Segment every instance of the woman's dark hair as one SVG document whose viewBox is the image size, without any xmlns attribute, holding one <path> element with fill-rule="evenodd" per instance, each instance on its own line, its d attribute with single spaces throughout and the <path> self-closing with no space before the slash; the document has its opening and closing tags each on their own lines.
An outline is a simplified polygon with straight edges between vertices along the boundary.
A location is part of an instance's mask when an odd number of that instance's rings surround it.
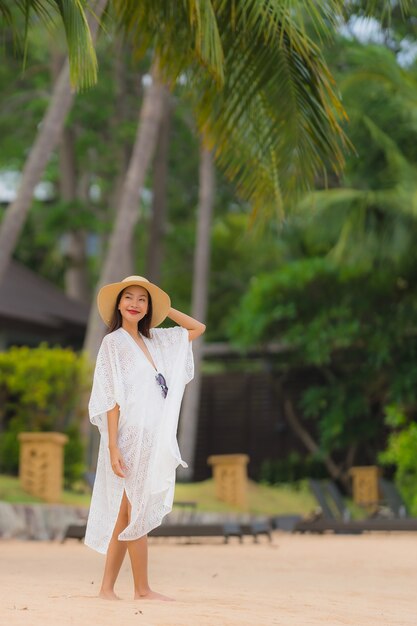
<svg viewBox="0 0 417 626">
<path fill-rule="evenodd" d="M 146 314 L 138 323 L 138 331 L 143 335 L 148 338 L 150 338 L 150 325 L 152 318 L 152 299 L 150 293 L 146 289 L 148 296 L 148 309 Z M 119 293 L 117 297 L 113 314 L 107 334 L 108 334 L 116 330 L 122 326 L 122 316 L 118 308 L 121 298 L 124 292 L 128 287 L 127 287 Z"/>
</svg>

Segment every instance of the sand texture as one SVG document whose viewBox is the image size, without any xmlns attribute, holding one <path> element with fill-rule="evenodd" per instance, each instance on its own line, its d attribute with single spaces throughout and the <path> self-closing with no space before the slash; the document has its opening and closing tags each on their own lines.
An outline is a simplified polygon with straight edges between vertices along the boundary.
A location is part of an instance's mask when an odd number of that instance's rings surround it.
<svg viewBox="0 0 417 626">
<path fill-rule="evenodd" d="M 96 598 L 105 558 L 73 540 L 62 545 L 57 543 L 0 541 L 0 624 L 38 626 L 83 626 L 87 625 L 114 626 L 136 624 L 143 626 L 261 626 L 265 625 L 296 626 L 341 625 L 364 626 L 416 626 L 417 619 L 417 534 L 372 534 L 357 536 L 326 535 L 322 536 L 306 536 L 282 534 L 275 532 L 272 545 L 261 539 L 257 545 L 248 537 L 242 546 L 233 538 L 228 546 L 215 539 L 188 544 L 166 539 L 149 540 L 150 578 L 154 590 L 176 597 L 176 602 L 133 601 L 130 569 L 128 559 L 124 562 L 116 589 L 123 601 L 109 602 Z"/>
</svg>

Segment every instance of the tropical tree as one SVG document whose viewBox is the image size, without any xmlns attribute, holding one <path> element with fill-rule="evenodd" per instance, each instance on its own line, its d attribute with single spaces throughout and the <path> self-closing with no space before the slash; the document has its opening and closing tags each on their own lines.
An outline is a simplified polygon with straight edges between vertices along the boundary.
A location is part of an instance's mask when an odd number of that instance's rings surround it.
<svg viewBox="0 0 417 626">
<path fill-rule="evenodd" d="M 299 202 L 295 211 L 298 220 L 307 220 L 306 235 L 323 248 L 331 244 L 330 255 L 340 262 L 357 263 L 370 267 L 400 258 L 413 242 L 414 230 L 410 225 L 417 212 L 417 181 L 417 122 L 415 114 L 417 99 L 417 83 L 415 70 L 400 67 L 393 52 L 382 46 L 343 42 L 339 46 L 338 61 L 344 69 L 338 79 L 350 120 L 350 132 L 358 157 L 349 158 L 342 178 L 334 188 L 318 190 L 308 194 Z"/>
<path fill-rule="evenodd" d="M 217 155 L 229 175 L 235 178 L 242 192 L 265 214 L 282 204 L 285 193 L 294 187 L 294 172 L 301 174 L 297 182 L 309 182 L 328 157 L 338 168 L 343 160 L 339 144 L 342 135 L 334 109 L 342 110 L 332 88 L 331 79 L 318 48 L 306 34 L 306 24 L 322 32 L 340 16 L 343 3 L 334 0 L 318 10 L 315 4 L 270 2 L 265 6 L 264 2 L 246 0 L 234 5 L 209 3 L 201 13 L 194 2 L 167 10 L 164 3 L 113 2 L 117 13 L 135 42 L 139 42 L 142 50 L 153 47 L 170 82 L 184 72 L 195 98 L 195 105 L 199 126 L 215 140 Z M 0 279 L 4 272 L 27 213 L 35 181 L 45 163 L 44 157 L 33 159 L 39 164 L 37 168 L 29 162 L 22 180 L 20 196 L 7 212 L 0 233 Z M 42 155 L 49 156 L 53 141 L 43 146 Z M 62 115 L 54 126 L 62 125 Z M 46 129 L 48 117 L 42 127 Z M 65 114 L 66 105 L 60 109 Z M 287 93 L 283 98 L 283 87 Z"/>
<path fill-rule="evenodd" d="M 383 461 L 398 463 L 398 479 L 411 501 L 415 498 L 408 454 L 415 434 L 416 406 L 416 363 L 417 346 L 414 320 L 416 309 L 415 241 L 417 236 L 416 201 L 417 130 L 415 112 L 417 92 L 413 68 L 401 69 L 392 51 L 380 46 L 367 46 L 346 42 L 340 45 L 334 63 L 343 69 L 339 81 L 350 120 L 350 133 L 358 153 L 348 158 L 343 179 L 332 189 L 322 189 L 308 194 L 297 206 L 280 237 L 287 245 L 287 259 L 276 269 L 255 277 L 231 320 L 230 330 L 233 340 L 242 347 L 277 338 L 288 348 L 284 363 L 276 363 L 274 386 L 283 404 L 287 422 L 310 454 L 320 458 L 333 478 L 348 483 L 348 470 L 354 461 L 375 463 L 385 443 L 387 426 L 395 429 Z"/>
<path fill-rule="evenodd" d="M 187 31 L 182 20 L 172 34 L 172 23 L 158 21 L 158 29 L 150 20 L 149 29 L 155 56 L 153 72 L 158 71 L 160 80 L 171 81 L 185 68 L 189 87 L 189 95 L 199 127 L 216 147 L 215 154 L 220 165 L 235 181 L 240 192 L 252 202 L 255 216 L 261 207 L 265 215 L 280 209 L 281 215 L 295 185 L 307 186 L 329 161 L 337 172 L 343 160 L 340 143 L 344 136 L 337 120 L 343 111 L 332 89 L 329 75 L 316 46 L 303 29 L 302 15 L 271 2 L 271 12 L 262 24 L 267 29 L 262 36 L 257 21 L 263 12 L 259 3 L 253 2 L 254 20 L 243 21 L 244 11 L 235 15 L 237 28 L 229 23 L 227 12 L 212 20 L 217 32 L 211 56 L 207 56 L 206 63 L 212 63 L 212 73 L 222 86 L 220 90 L 211 76 L 199 71 L 196 76 L 192 59 L 194 48 L 184 49 Z M 160 121 L 162 113 L 160 90 L 152 87 L 144 96 L 143 112 L 146 106 L 153 114 L 148 126 L 140 125 L 134 152 L 136 165 L 131 163 L 99 285 L 118 280 L 124 250 L 130 248 L 135 226 L 138 220 L 137 203 L 146 172 L 138 168 L 141 163 L 148 165 L 155 149 L 157 134 L 156 126 Z M 198 388 L 196 384 L 196 392 L 186 406 L 186 424 L 181 427 L 182 437 L 186 438 L 188 458 L 192 459 L 197 417 Z M 92 357 L 96 354 L 104 329 L 94 308 L 90 315 L 85 347 Z M 133 38 L 138 37 L 137 24 L 143 25 L 149 17 L 143 7 L 126 3 L 122 13 L 124 21 L 130 24 Z M 148 148 L 141 158 L 139 146 L 141 142 Z M 136 169 L 136 194 L 132 184 Z M 181 46 L 177 40 L 178 33 L 182 33 Z M 289 87 L 283 98 L 283 86 Z M 321 18 L 320 28 L 326 24 Z M 318 110 L 317 101 L 322 102 Z"/>
<path fill-rule="evenodd" d="M 271 13 L 264 15 L 264 4 L 252 2 L 253 14 L 246 14 L 247 4 L 243 3 L 232 17 L 227 10 L 195 15 L 196 25 L 189 26 L 189 16 L 181 15 L 177 6 L 173 13 L 155 21 L 152 12 L 135 3 L 123 3 L 122 19 L 135 40 L 143 33 L 144 23 L 148 26 L 149 42 L 154 52 L 152 83 L 145 93 L 137 136 L 116 216 L 114 228 L 98 285 L 118 281 L 126 250 L 130 250 L 138 217 L 138 202 L 147 171 L 154 152 L 163 111 L 163 84 L 172 82 L 183 71 L 188 85 L 188 93 L 199 128 L 210 142 L 215 143 L 219 163 L 253 205 L 255 213 L 262 205 L 262 211 L 270 213 L 283 207 L 295 184 L 308 185 L 328 158 L 339 170 L 343 160 L 340 144 L 344 137 L 337 119 L 342 112 L 318 48 L 303 29 L 302 14 L 270 2 Z M 181 434 L 188 458 L 192 460 L 196 427 L 199 383 L 198 379 L 187 401 L 182 419 Z M 91 311 L 84 348 L 94 358 L 105 330 L 94 306 Z M 204 309 L 208 275 L 203 272 L 201 287 L 192 290 Z M 201 43 L 202 17 L 212 35 L 205 33 L 206 40 L 213 43 L 212 48 Z M 282 97 L 282 86 L 287 85 L 292 97 Z M 201 59 L 209 67 L 209 72 L 202 72 Z M 196 347 L 197 366 L 201 349 L 200 345 Z M 321 27 L 325 25 L 324 14 L 319 22 Z M 192 16 L 196 7 L 190 6 Z"/>
<path fill-rule="evenodd" d="M 61 136 L 66 118 L 74 98 L 74 92 L 71 88 L 69 62 L 65 61 L 53 88 L 49 106 L 38 132 L 23 169 L 19 188 L 15 199 L 6 210 L 0 229 L 0 281 L 2 280 L 8 266 L 9 262 L 32 202 L 34 188 L 40 180 L 47 163 Z M 94 17 L 89 17 L 92 41 L 94 41 L 98 33 L 98 21 L 101 17 L 106 7 L 108 0 L 98 0 L 94 6 L 95 10 Z"/>
<path fill-rule="evenodd" d="M 153 154 L 162 113 L 162 91 L 181 77 L 186 83 L 199 130 L 216 146 L 215 157 L 221 168 L 236 182 L 239 193 L 250 201 L 255 215 L 285 214 L 287 200 L 297 187 L 307 187 L 331 163 L 336 172 L 342 168 L 344 135 L 340 123 L 344 113 L 334 87 L 332 78 L 319 49 L 308 32 L 326 33 L 334 27 L 342 13 L 343 2 L 333 1 L 318 8 L 316 3 L 249 0 L 230 3 L 205 3 L 204 10 L 194 1 L 174 6 L 149 1 L 138 4 L 132 0 L 128 2 L 114 1 L 113 5 L 132 42 L 140 42 L 141 50 L 152 50 L 152 85 L 146 90 L 141 115 L 142 119 L 122 193 L 121 200 L 100 282 L 111 282 L 119 277 L 120 266 L 130 245 L 137 219 L 137 204 L 148 166 Z M 0 233 L 0 246 L 4 271 L 22 225 L 31 199 L 35 177 L 32 173 L 22 185 L 24 201 L 6 213 Z M 96 352 L 102 330 L 92 318 L 86 344 L 91 355 Z M 40 158 L 37 174 L 45 163 Z M 62 127 L 65 114 L 56 123 Z M 47 149 L 55 144 L 50 140 Z M 140 154 L 144 147 L 148 153 Z"/>
<path fill-rule="evenodd" d="M 356 462 L 374 464 L 385 442 L 386 427 L 384 418 L 386 407 L 393 404 L 411 407 L 415 418 L 416 361 L 417 345 L 414 320 L 417 302 L 416 293 L 415 255 L 406 254 L 400 263 L 390 264 L 378 270 L 353 265 L 344 267 L 325 257 L 305 257 L 287 264 L 274 271 L 257 276 L 231 317 L 230 330 L 234 342 L 242 348 L 278 339 L 288 349 L 284 360 L 277 360 L 271 373 L 271 389 L 275 391 L 283 407 L 287 423 L 309 453 L 323 462 L 332 478 L 348 484 L 349 467 Z"/>
<path fill-rule="evenodd" d="M 267 10 L 262 1 L 236 3 L 219 6 L 208 3 L 204 12 L 198 12 L 194 3 L 167 8 L 165 3 L 114 2 L 115 9 L 133 41 L 140 41 L 142 49 L 153 49 L 165 81 L 172 83 L 180 74 L 184 75 L 190 87 L 199 127 L 215 142 L 217 155 L 228 174 L 235 178 L 242 192 L 258 207 L 282 205 L 284 194 L 294 186 L 294 177 L 287 174 L 297 172 L 299 181 L 310 181 L 328 157 L 339 168 L 343 162 L 340 140 L 343 136 L 337 119 L 342 110 L 334 91 L 330 76 L 317 46 L 306 33 L 304 19 L 305 3 L 294 2 L 291 8 L 286 3 L 270 2 Z M 6 214 L 0 233 L 1 260 L 0 275 L 4 270 L 27 211 L 27 198 L 32 196 L 30 186 L 23 179 L 21 188 L 25 190 L 25 203 L 11 208 Z M 306 16 L 323 29 L 331 12 L 326 8 L 320 13 L 311 5 Z M 340 3 L 334 1 L 331 6 L 333 13 L 340 13 Z M 281 128 L 287 128 L 284 140 Z M 285 86 L 288 94 L 282 97 Z"/>
<path fill-rule="evenodd" d="M 343 111 L 334 89 L 331 78 L 318 47 L 307 34 L 305 24 L 305 3 L 294 2 L 291 11 L 286 3 L 270 2 L 266 13 L 264 2 L 253 1 L 234 3 L 234 12 L 227 3 L 219 7 L 209 4 L 204 12 L 197 12 L 194 3 L 163 9 L 155 3 L 121 2 L 114 4 L 133 41 L 140 41 L 144 49 L 153 49 L 152 83 L 145 92 L 137 138 L 117 213 L 114 228 L 98 286 L 118 280 L 124 252 L 129 249 L 138 217 L 137 205 L 143 183 L 155 149 L 159 125 L 162 117 L 163 89 L 183 75 L 199 129 L 215 147 L 215 156 L 227 175 L 233 178 L 239 191 L 251 202 L 255 213 L 260 210 L 266 213 L 284 209 L 284 203 L 297 184 L 306 186 L 329 160 L 337 171 L 343 164 L 341 142 L 345 139 L 338 121 Z M 94 309 L 90 316 L 85 347 L 92 357 L 96 354 L 104 330 Z M 327 8 L 321 13 L 309 6 L 308 18 L 321 28 L 325 27 L 329 13 Z M 334 12 L 340 9 L 338 3 L 331 3 Z"/>
</svg>

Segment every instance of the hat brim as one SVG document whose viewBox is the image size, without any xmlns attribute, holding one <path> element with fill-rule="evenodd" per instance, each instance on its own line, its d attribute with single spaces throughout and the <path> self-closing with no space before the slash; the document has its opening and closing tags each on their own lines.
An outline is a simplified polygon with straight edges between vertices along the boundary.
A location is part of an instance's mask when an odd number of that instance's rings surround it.
<svg viewBox="0 0 417 626">
<path fill-rule="evenodd" d="M 117 283 L 113 283 L 103 286 L 100 290 L 97 296 L 97 304 L 100 315 L 106 325 L 110 326 L 113 316 L 116 304 L 118 294 L 126 288 L 133 285 L 144 287 L 150 294 L 152 301 L 152 317 L 150 327 L 156 327 L 166 318 L 171 306 L 171 300 L 167 293 L 157 286 L 142 277 L 130 277 Z"/>
</svg>

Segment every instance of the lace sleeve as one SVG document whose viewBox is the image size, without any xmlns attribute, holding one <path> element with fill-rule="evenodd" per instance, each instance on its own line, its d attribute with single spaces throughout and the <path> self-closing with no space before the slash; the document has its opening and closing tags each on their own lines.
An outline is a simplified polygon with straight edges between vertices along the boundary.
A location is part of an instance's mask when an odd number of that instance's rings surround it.
<svg viewBox="0 0 417 626">
<path fill-rule="evenodd" d="M 107 412 L 113 408 L 117 402 L 117 395 L 116 370 L 114 354 L 114 348 L 106 335 L 103 340 L 98 353 L 96 363 L 91 394 L 88 408 L 89 414 L 90 422 L 102 430 L 107 428 Z"/>
<path fill-rule="evenodd" d="M 184 384 L 186 384 L 192 380 L 194 376 L 194 363 L 192 347 L 192 341 L 189 340 L 188 330 L 180 326 L 176 326 L 168 328 L 155 328 L 151 331 L 156 334 L 162 348 L 172 353 L 179 351 L 183 352 L 185 354 L 184 363 Z"/>
</svg>

